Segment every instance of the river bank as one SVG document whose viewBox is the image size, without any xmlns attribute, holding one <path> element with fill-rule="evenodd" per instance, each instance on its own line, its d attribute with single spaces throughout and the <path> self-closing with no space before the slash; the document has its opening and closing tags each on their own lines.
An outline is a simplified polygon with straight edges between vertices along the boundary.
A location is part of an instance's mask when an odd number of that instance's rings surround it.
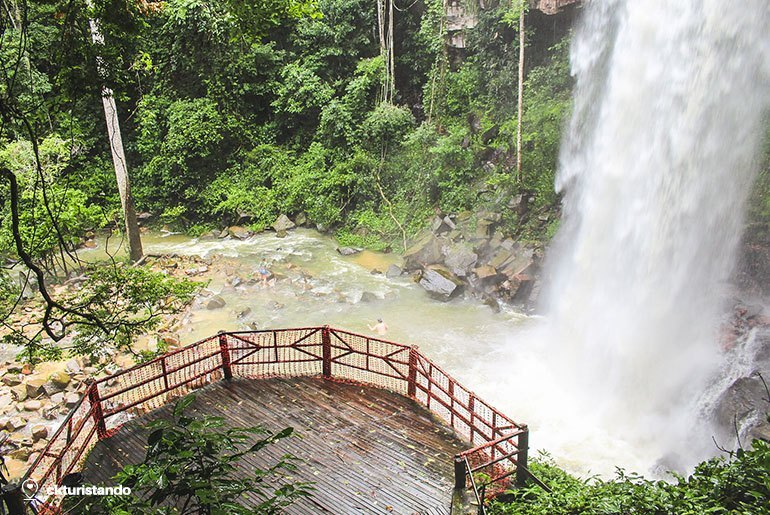
<svg viewBox="0 0 770 515">
<path fill-rule="evenodd" d="M 451 302 L 440 302 L 432 298 L 407 274 L 386 276 L 388 268 L 401 266 L 401 256 L 365 251 L 343 256 L 333 240 L 309 229 L 296 229 L 282 239 L 269 232 L 244 239 L 232 238 L 196 239 L 176 234 L 150 232 L 143 235 L 147 254 L 146 265 L 172 276 L 190 279 L 203 283 L 199 293 L 183 313 L 163 320 L 158 330 L 137 342 L 138 349 L 163 350 L 193 342 L 222 330 L 241 330 L 329 324 L 368 334 L 378 318 L 383 318 L 390 328 L 386 338 L 405 343 L 417 344 L 451 371 L 459 372 L 469 352 L 487 353 L 500 336 L 526 319 L 512 310 L 494 310 L 470 296 L 454 298 Z M 19 475 L 36 456 L 73 401 L 72 395 L 82 391 L 88 377 L 99 377 L 131 365 L 134 357 L 126 355 L 112 356 L 99 363 L 71 360 L 25 368 L 11 358 L 18 349 L 5 348 L 4 365 L 0 369 L 0 425 L 12 435 L 6 450 L 12 475 Z M 25 301 L 18 324 L 25 325 L 39 315 L 40 303 L 34 297 Z M 115 248 L 105 248 L 103 240 L 96 240 L 93 246 L 80 251 L 84 260 L 99 260 Z M 258 271 L 263 258 L 270 272 L 269 282 L 263 284 Z M 47 435 L 41 430 L 34 431 L 41 423 L 47 427 Z M 64 388 L 57 388 L 55 378 Z"/>
<path fill-rule="evenodd" d="M 516 419 L 528 422 L 538 436 L 533 447 L 547 449 L 568 469 L 578 473 L 595 472 L 611 474 L 617 464 L 643 472 L 655 469 L 662 451 L 646 440 L 636 441 L 604 422 L 600 429 L 585 423 L 585 431 L 564 431 L 563 420 L 570 407 L 548 365 L 552 345 L 547 341 L 536 341 L 530 336 L 541 323 L 537 317 L 526 317 L 498 299 L 488 303 L 490 292 L 476 292 L 472 284 L 501 248 L 514 258 L 497 267 L 495 285 L 504 284 L 505 269 L 516 270 L 517 251 L 526 256 L 536 256 L 520 244 L 511 245 L 490 230 L 485 237 L 476 236 L 478 220 L 449 218 L 456 226 L 452 229 L 442 220 L 416 239 L 411 248 L 426 238 L 437 262 L 415 259 L 421 252 L 399 255 L 340 248 L 334 240 L 306 227 L 290 230 L 282 237 L 270 232 L 238 238 L 232 235 L 192 238 L 179 234 L 148 232 L 143 235 L 150 266 L 172 276 L 189 278 L 204 285 L 184 313 L 164 320 L 159 330 L 138 341 L 140 349 L 163 350 L 190 343 L 222 330 L 243 330 L 330 324 L 366 334 L 379 317 L 391 328 L 385 338 L 419 346 L 449 372 Z M 49 436 L 88 377 L 107 374 L 132 363 L 131 356 L 115 356 L 112 366 L 75 360 L 43 364 L 25 374 L 17 362 L 6 363 L 0 387 L 0 424 L 13 434 L 13 447 L 7 449 L 15 475 L 22 473 L 48 438 L 38 426 L 46 425 Z M 724 414 L 739 408 L 742 420 L 757 421 L 756 412 L 743 409 L 752 398 L 742 394 L 747 389 L 756 394 L 757 378 L 746 381 L 763 354 L 770 356 L 770 344 L 761 338 L 767 325 L 754 308 L 724 321 L 737 331 L 733 344 L 724 350 L 725 371 L 719 387 L 729 393 L 715 392 L 711 407 Z M 437 295 L 422 284 L 427 269 L 437 271 L 452 264 L 451 255 L 460 247 L 477 256 L 476 263 L 461 260 L 467 271 L 456 291 L 447 296 Z M 81 250 L 83 259 L 96 260 L 117 249 L 104 247 L 103 240 L 95 240 L 94 248 Z M 264 285 L 258 270 L 264 259 L 271 276 Z M 32 298 L 22 309 L 32 319 L 36 300 Z M 69 376 L 69 382 L 59 375 L 60 391 L 52 376 L 63 372 Z M 24 409 L 28 401 L 41 402 L 34 410 Z M 617 421 L 623 421 L 629 414 L 617 413 Z M 42 381 L 42 390 L 27 392 Z"/>
</svg>

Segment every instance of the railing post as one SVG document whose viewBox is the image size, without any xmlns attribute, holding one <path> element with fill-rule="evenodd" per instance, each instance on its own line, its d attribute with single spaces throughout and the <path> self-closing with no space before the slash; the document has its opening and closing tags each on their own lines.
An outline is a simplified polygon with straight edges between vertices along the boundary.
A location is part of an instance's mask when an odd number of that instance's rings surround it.
<svg viewBox="0 0 770 515">
<path fill-rule="evenodd" d="M 528 437 L 529 433 L 527 425 L 521 425 L 522 432 L 518 436 L 518 449 L 517 458 L 516 481 L 517 487 L 524 487 L 528 476 L 528 445 L 529 447 Z"/>
<path fill-rule="evenodd" d="M 24 515 L 27 511 L 25 507 L 24 494 L 20 485 L 15 482 L 9 482 L 9 483 L 2 485 L 0 498 L 0 508 L 7 507 L 9 515 Z"/>
<path fill-rule="evenodd" d="M 409 397 L 414 398 L 416 397 L 416 384 L 417 364 L 418 346 L 411 346 L 409 353 L 409 364 L 408 377 L 407 392 Z"/>
<path fill-rule="evenodd" d="M 454 488 L 457 490 L 465 489 L 466 481 L 466 470 L 465 459 L 459 455 L 455 455 L 454 460 Z"/>
<path fill-rule="evenodd" d="M 322 373 L 324 378 L 331 378 L 332 374 L 331 369 L 331 342 L 330 329 L 328 325 L 323 327 L 322 332 L 322 348 L 323 364 Z"/>
<path fill-rule="evenodd" d="M 223 330 L 218 333 L 219 337 L 219 341 L 222 364 L 223 373 L 226 380 L 231 380 L 233 376 L 232 374 L 230 353 L 226 334 Z"/>
<path fill-rule="evenodd" d="M 98 389 L 97 383 L 92 381 L 89 386 L 87 394 L 92 410 L 94 421 L 96 425 L 98 439 L 101 440 L 107 437 L 107 433 L 101 401 Z"/>
</svg>

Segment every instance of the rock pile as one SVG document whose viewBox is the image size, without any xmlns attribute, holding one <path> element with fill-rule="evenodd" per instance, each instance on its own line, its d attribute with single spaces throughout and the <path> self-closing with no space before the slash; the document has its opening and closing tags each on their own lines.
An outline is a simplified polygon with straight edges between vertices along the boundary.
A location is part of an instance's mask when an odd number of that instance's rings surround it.
<svg viewBox="0 0 770 515">
<path fill-rule="evenodd" d="M 454 215 L 436 215 L 429 229 L 416 236 L 403 256 L 405 271 L 418 274 L 418 283 L 435 297 L 441 300 L 448 300 L 464 290 L 495 306 L 499 300 L 527 308 L 534 302 L 537 289 L 536 280 L 542 253 L 539 249 L 530 248 L 506 236 L 500 229 L 500 214 L 485 212 L 474 214 L 467 212 Z"/>
<path fill-rule="evenodd" d="M 58 424 L 57 419 L 67 414 L 80 400 L 86 379 L 98 374 L 98 369 L 86 365 L 82 360 L 73 359 L 68 362 L 65 369 L 48 374 L 35 372 L 32 367 L 9 361 L 0 364 L 0 429 L 9 434 L 1 452 L 9 458 L 30 464 L 45 447 L 48 439 Z"/>
</svg>

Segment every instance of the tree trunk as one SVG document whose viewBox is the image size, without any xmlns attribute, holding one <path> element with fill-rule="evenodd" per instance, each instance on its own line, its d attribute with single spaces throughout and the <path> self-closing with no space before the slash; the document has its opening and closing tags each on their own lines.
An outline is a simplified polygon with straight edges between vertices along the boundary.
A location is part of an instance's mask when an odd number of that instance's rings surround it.
<svg viewBox="0 0 770 515">
<path fill-rule="evenodd" d="M 517 128 L 517 178 L 520 184 L 522 180 L 522 122 L 523 104 L 524 82 L 524 67 L 525 45 L 525 0 L 521 1 L 521 9 L 519 23 L 519 56 L 518 79 L 518 104 L 517 109 L 518 113 Z"/>
<path fill-rule="evenodd" d="M 135 263 L 142 258 L 143 252 L 137 217 L 130 186 L 127 164 L 124 152 L 117 110 L 112 90 L 104 85 L 101 92 L 112 158 L 125 221 L 125 226 L 128 243 L 130 260 Z M 92 39 L 95 44 L 103 44 L 104 40 L 96 20 L 90 20 Z M 101 72 L 104 67 L 101 58 L 97 58 L 97 68 Z"/>
<path fill-rule="evenodd" d="M 389 52 L 388 56 L 389 72 L 389 84 L 390 88 L 388 101 L 392 104 L 393 103 L 395 87 L 394 40 L 394 11 L 393 4 L 394 0 L 389 0 L 389 19 L 388 23 L 389 35 L 388 40 Z"/>
</svg>

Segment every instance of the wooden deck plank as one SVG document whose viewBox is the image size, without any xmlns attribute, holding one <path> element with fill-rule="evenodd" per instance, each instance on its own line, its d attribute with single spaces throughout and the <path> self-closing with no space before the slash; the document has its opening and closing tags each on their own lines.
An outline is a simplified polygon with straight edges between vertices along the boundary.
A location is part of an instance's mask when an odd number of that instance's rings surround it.
<svg viewBox="0 0 770 515">
<path fill-rule="evenodd" d="M 224 417 L 230 426 L 262 425 L 274 432 L 291 425 L 300 437 L 286 439 L 242 460 L 238 469 L 247 474 L 256 467 L 265 467 L 287 452 L 303 460 L 296 475 L 297 480 L 315 482 L 316 489 L 309 499 L 302 499 L 286 511 L 293 514 L 333 513 L 338 514 L 448 514 L 453 482 L 452 456 L 465 448 L 464 444 L 416 403 L 400 395 L 378 389 L 314 378 L 273 378 L 259 380 L 237 379 L 230 382 L 222 381 L 198 390 L 198 398 L 191 411 Z M 167 405 L 124 426 L 117 435 L 98 443 L 87 459 L 83 472 L 87 482 L 111 484 L 110 478 L 125 464 L 140 462 L 144 457 L 147 434 L 142 425 L 160 417 L 170 417 L 173 405 Z"/>
</svg>

